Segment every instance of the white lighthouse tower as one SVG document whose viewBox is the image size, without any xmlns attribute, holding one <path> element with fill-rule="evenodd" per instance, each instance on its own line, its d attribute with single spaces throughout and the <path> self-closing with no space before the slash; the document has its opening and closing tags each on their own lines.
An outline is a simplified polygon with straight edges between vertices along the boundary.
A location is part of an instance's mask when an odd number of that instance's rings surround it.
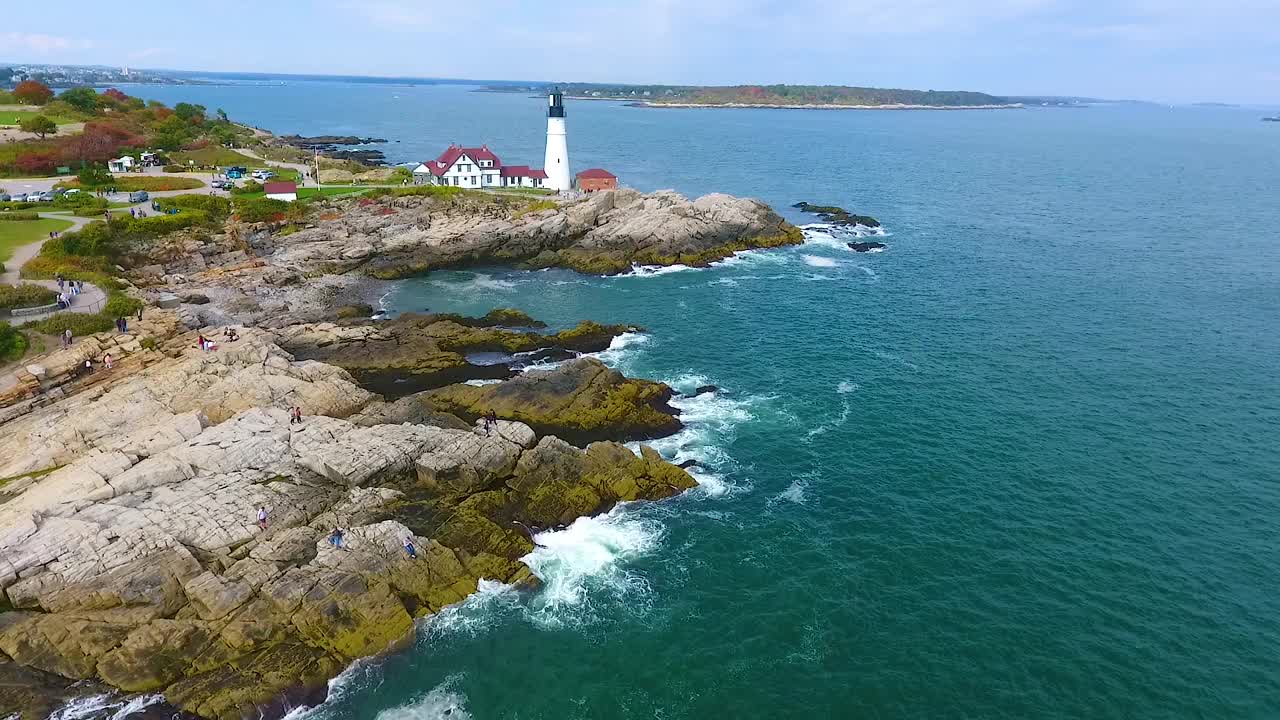
<svg viewBox="0 0 1280 720">
<path fill-rule="evenodd" d="M 544 169 L 547 175 L 547 186 L 561 192 L 571 189 L 571 176 L 569 166 L 564 108 L 562 94 L 557 87 L 549 94 L 549 104 Z"/>
</svg>

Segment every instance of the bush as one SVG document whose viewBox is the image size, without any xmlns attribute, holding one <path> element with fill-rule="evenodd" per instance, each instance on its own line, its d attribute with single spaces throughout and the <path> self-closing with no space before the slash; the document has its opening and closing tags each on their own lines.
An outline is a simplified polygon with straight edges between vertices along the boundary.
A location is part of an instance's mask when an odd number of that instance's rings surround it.
<svg viewBox="0 0 1280 720">
<path fill-rule="evenodd" d="M 26 80 L 17 84 L 13 91 L 13 95 L 20 103 L 32 105 L 43 105 L 53 98 L 54 92 L 46 85 L 38 81 Z"/>
<path fill-rule="evenodd" d="M 139 343 L 142 348 L 146 350 L 156 350 L 158 346 L 158 342 L 156 338 L 151 336 L 148 336 L 141 339 Z"/>
<path fill-rule="evenodd" d="M 144 306 L 143 302 L 119 291 L 109 291 L 108 300 L 100 313 L 110 318 L 128 317 L 133 315 Z"/>
<path fill-rule="evenodd" d="M 264 186 L 255 180 L 251 179 L 245 182 L 243 186 L 237 186 L 232 188 L 230 192 L 234 195 L 242 195 L 259 193 L 263 192 Z"/>
<path fill-rule="evenodd" d="M 173 208 L 184 210 L 200 210 L 206 212 L 209 216 L 217 218 L 224 218 L 231 213 L 232 204 L 229 199 L 210 195 L 193 195 L 181 195 L 164 198 L 157 200 L 162 210 Z"/>
<path fill-rule="evenodd" d="M 24 221 L 39 220 L 39 215 L 37 212 L 23 211 L 17 212 L 0 212 L 0 221 Z"/>
<path fill-rule="evenodd" d="M 0 285 L 0 309 L 26 308 L 52 304 L 57 301 L 57 293 L 50 289 L 39 285 L 28 283 L 24 283 L 17 286 Z"/>
<path fill-rule="evenodd" d="M 234 201 L 235 213 L 242 222 L 278 222 L 282 220 L 290 209 L 290 203 L 285 201 L 265 198 L 243 198 L 237 197 Z"/>
<path fill-rule="evenodd" d="M 39 203 L 29 202 L 15 202 L 11 201 L 9 202 L 0 203 L 0 212 L 7 210 L 24 210 L 39 207 Z"/>
<path fill-rule="evenodd" d="M 184 172 L 188 169 L 180 165 L 165 165 L 162 170 L 167 173 L 177 173 Z"/>
<path fill-rule="evenodd" d="M 364 196 L 370 198 L 389 197 L 422 196 L 441 198 L 450 198 L 458 196 L 468 191 L 460 187 L 448 186 L 423 185 L 410 187 L 394 188 L 374 188 Z"/>
<path fill-rule="evenodd" d="M 25 354 L 28 344 L 26 336 L 6 322 L 0 321 L 0 360 L 6 361 L 19 359 Z"/>
<path fill-rule="evenodd" d="M 70 329 L 75 337 L 81 337 L 95 333 L 113 330 L 116 318 L 101 314 L 76 313 L 67 311 L 57 313 L 42 320 L 26 323 L 23 328 L 50 335 L 59 335 Z"/>
</svg>

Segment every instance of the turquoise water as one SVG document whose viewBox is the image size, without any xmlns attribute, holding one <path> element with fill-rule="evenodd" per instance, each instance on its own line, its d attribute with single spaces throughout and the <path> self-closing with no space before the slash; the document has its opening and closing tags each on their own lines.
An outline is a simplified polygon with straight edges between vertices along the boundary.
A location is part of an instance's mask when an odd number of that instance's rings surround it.
<svg viewBox="0 0 1280 720">
<path fill-rule="evenodd" d="M 885 222 L 887 252 L 855 255 L 817 226 L 805 246 L 742 255 L 714 268 L 604 279 L 557 271 L 515 273 L 499 268 L 441 274 L 397 285 L 386 299 L 390 307 L 480 313 L 498 305 L 518 307 L 561 327 L 583 318 L 643 324 L 649 333 L 625 338 L 603 358 L 631 374 L 665 380 L 685 389 L 710 381 L 723 391 L 682 402 L 690 430 L 655 444 L 671 458 L 701 460 L 700 488 L 666 503 L 631 506 L 546 536 L 530 561 L 547 586 L 532 596 L 493 586 L 423 626 L 415 649 L 380 662 L 359 664 L 337 681 L 313 718 L 655 718 L 743 717 L 1010 718 L 1280 717 L 1280 252 L 1280 134 L 1254 111 L 1120 108 L 942 113 L 645 110 L 581 101 L 570 106 L 570 155 L 576 165 L 605 165 L 634 187 L 753 195 L 780 207 L 802 200 L 839 204 Z M 276 88 L 158 88 L 150 95 L 171 101 L 224 93 L 206 103 L 271 129 L 384 135 L 394 160 L 431 154 L 448 141 L 487 142 L 511 162 L 535 162 L 541 155 L 541 107 L 536 100 L 445 88 L 352 87 L 365 111 L 328 121 L 312 113 L 334 89 L 303 84 Z"/>
</svg>

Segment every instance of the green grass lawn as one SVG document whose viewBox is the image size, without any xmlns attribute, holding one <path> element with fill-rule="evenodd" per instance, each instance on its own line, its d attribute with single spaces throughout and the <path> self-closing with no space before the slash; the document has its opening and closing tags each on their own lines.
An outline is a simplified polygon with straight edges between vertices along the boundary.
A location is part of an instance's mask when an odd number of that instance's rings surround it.
<svg viewBox="0 0 1280 720">
<path fill-rule="evenodd" d="M 72 226 L 72 222 L 67 220 L 47 219 L 41 219 L 32 221 L 10 221 L 0 222 L 0 262 L 7 261 L 12 255 L 13 250 L 17 247 L 28 244 L 47 237 L 51 231 L 62 231 Z"/>
<path fill-rule="evenodd" d="M 197 166 L 230 166 L 261 167 L 264 162 L 240 153 L 233 149 L 217 146 L 211 146 L 197 150 L 171 152 L 168 156 L 172 164 L 187 166 L 191 160 Z"/>
<path fill-rule="evenodd" d="M 19 125 L 21 121 L 42 113 L 37 110 L 25 111 L 12 111 L 6 110 L 0 112 L 0 126 L 15 126 Z M 79 122 L 76 118 L 54 115 L 45 115 L 57 124 L 61 125 Z"/>
</svg>

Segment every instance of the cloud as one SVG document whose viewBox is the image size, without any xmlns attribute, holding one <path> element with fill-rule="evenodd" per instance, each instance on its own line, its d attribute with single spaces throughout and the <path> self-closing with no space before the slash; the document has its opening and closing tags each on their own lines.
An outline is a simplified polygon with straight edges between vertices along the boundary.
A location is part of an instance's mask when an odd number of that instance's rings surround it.
<svg viewBox="0 0 1280 720">
<path fill-rule="evenodd" d="M 153 47 L 140 50 L 131 51 L 126 54 L 129 60 L 135 62 L 158 56 L 170 54 L 172 50 L 168 48 Z"/>
<path fill-rule="evenodd" d="M 71 50 L 87 49 L 93 46 L 91 42 L 41 33 L 12 32 L 0 33 L 0 46 L 14 49 L 20 52 L 28 52 L 43 55 Z"/>
</svg>

